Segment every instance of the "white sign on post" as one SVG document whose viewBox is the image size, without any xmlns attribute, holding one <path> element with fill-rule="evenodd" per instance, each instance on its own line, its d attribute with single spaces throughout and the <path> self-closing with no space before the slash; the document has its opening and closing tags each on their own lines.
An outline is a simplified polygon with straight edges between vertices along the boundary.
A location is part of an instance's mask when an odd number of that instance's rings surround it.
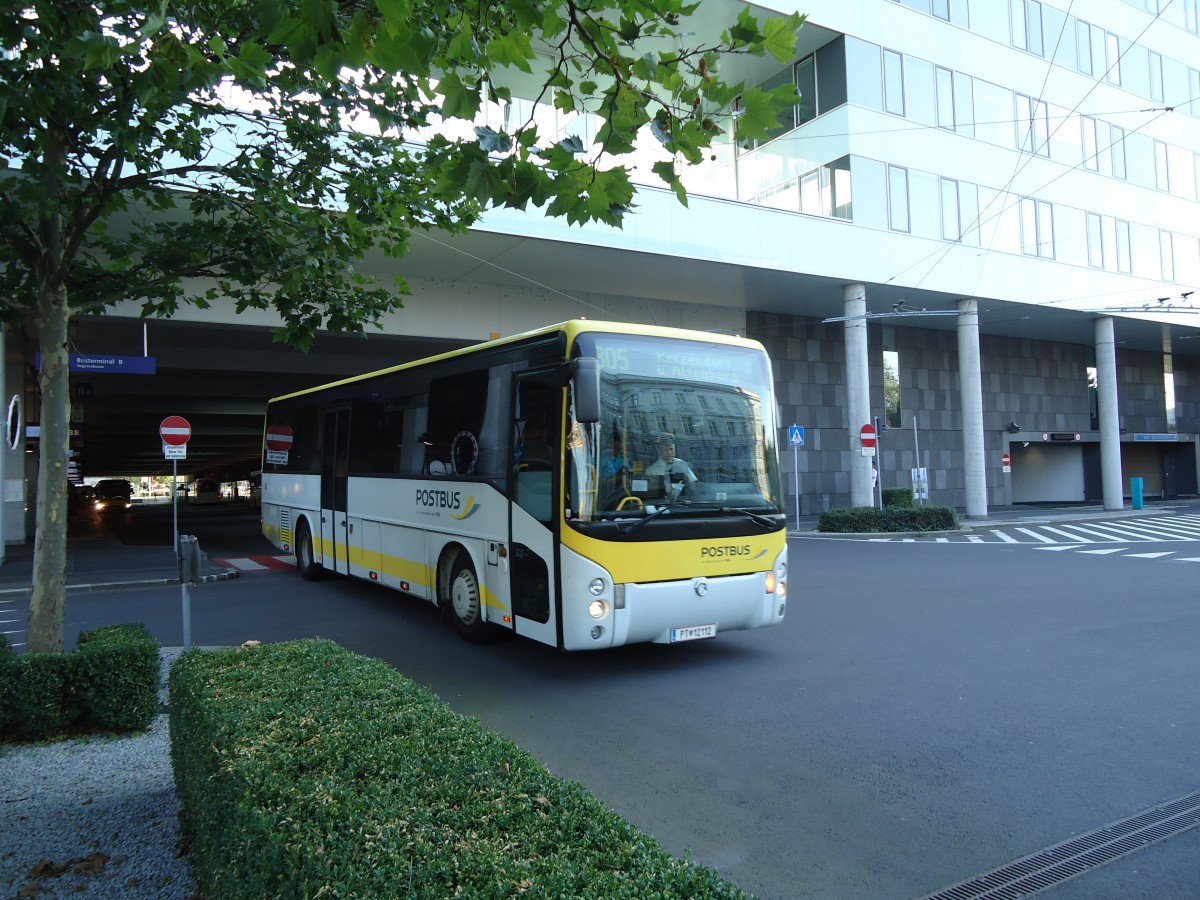
<svg viewBox="0 0 1200 900">
<path fill-rule="evenodd" d="M 180 445 L 172 445 L 164 443 L 163 448 L 164 459 L 177 460 L 187 458 L 187 449 L 186 444 Z"/>
</svg>

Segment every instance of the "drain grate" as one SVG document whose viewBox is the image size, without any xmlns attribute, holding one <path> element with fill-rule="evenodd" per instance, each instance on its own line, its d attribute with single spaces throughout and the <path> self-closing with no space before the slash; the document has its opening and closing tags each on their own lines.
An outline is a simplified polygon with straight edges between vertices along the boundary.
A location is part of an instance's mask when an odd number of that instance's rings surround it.
<svg viewBox="0 0 1200 900">
<path fill-rule="evenodd" d="M 1031 895 L 1094 869 L 1200 824 L 1200 790 L 1081 836 L 1076 837 L 927 896 L 925 900 L 1002 900 Z"/>
</svg>

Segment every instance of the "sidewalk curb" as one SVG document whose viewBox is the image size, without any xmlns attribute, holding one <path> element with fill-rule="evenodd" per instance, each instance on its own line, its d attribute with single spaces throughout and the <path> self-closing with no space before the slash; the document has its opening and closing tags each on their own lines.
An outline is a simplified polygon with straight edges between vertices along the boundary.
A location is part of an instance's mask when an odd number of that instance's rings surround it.
<svg viewBox="0 0 1200 900">
<path fill-rule="evenodd" d="M 66 592 L 85 592 L 147 586 L 163 586 L 181 583 L 177 577 L 157 577 L 153 578 L 100 582 L 66 584 Z M 197 584 L 204 584 L 238 577 L 240 573 L 234 569 L 229 569 L 222 572 L 200 576 Z M 27 595 L 32 594 L 32 585 L 15 588 L 0 588 L 0 596 Z"/>
</svg>

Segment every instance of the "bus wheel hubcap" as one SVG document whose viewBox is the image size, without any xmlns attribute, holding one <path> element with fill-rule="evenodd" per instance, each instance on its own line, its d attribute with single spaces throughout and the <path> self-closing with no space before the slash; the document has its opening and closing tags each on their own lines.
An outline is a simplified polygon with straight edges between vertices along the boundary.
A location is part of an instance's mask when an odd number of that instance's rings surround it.
<svg viewBox="0 0 1200 900">
<path fill-rule="evenodd" d="M 474 580 L 469 573 L 463 571 L 455 578 L 452 588 L 451 600 L 455 613 L 463 623 L 469 624 L 477 618 L 479 606 L 478 591 Z"/>
</svg>

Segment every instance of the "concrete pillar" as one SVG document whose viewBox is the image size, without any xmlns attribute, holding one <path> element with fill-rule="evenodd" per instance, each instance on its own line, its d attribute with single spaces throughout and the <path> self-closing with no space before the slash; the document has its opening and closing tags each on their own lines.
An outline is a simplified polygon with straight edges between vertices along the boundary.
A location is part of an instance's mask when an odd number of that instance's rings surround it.
<svg viewBox="0 0 1200 900">
<path fill-rule="evenodd" d="M 844 311 L 844 335 L 846 356 L 847 424 L 850 442 L 849 465 L 851 506 L 873 506 L 873 491 L 871 473 L 871 458 L 862 455 L 859 436 L 862 426 L 870 422 L 869 373 L 865 285 L 855 283 L 843 285 Z"/>
<path fill-rule="evenodd" d="M 982 518 L 987 516 L 987 502 L 979 325 L 977 299 L 960 299 L 957 304 L 958 310 L 957 326 L 962 424 L 963 463 L 965 495 L 965 512 L 967 518 Z"/>
<path fill-rule="evenodd" d="M 1103 502 L 1105 510 L 1118 510 L 1123 508 L 1123 480 L 1121 460 L 1119 408 L 1117 393 L 1117 377 L 1114 320 L 1108 316 L 1100 316 L 1095 321 L 1095 349 L 1100 432 Z"/>
</svg>

